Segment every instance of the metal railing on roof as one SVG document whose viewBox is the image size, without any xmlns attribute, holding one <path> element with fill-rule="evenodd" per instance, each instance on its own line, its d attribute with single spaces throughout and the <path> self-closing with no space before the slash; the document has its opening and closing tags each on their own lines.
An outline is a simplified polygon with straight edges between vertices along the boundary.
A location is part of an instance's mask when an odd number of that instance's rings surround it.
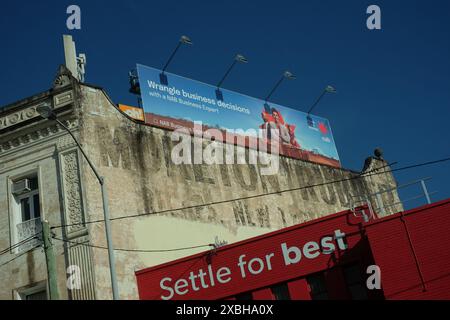
<svg viewBox="0 0 450 320">
<path fill-rule="evenodd" d="M 350 195 L 350 201 L 349 205 L 350 209 L 354 214 L 356 216 L 361 216 L 364 220 L 366 222 L 376 217 L 375 212 L 376 211 L 382 215 L 386 215 L 386 210 L 395 206 L 403 205 L 404 203 L 419 199 L 425 198 L 427 204 L 431 204 L 431 195 L 437 194 L 437 191 L 429 192 L 425 182 L 431 180 L 431 177 L 427 177 L 419 179 L 403 184 L 399 185 L 395 187 L 383 190 L 371 194 L 365 195 L 355 195 L 357 196 Z M 404 200 L 392 203 L 385 205 L 383 199 L 382 195 L 389 192 L 397 191 L 413 185 L 416 185 L 419 184 L 422 190 L 422 194 L 417 195 Z M 365 205 L 368 207 L 369 211 L 368 213 L 363 210 L 357 210 L 358 207 Z M 374 210 L 374 206 L 371 199 L 374 199 L 376 210 Z"/>
</svg>

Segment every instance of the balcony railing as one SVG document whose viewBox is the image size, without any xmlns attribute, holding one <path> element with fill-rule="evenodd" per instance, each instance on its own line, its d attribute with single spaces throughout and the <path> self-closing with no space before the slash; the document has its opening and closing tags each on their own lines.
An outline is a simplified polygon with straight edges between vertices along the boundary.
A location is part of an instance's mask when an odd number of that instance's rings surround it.
<svg viewBox="0 0 450 320">
<path fill-rule="evenodd" d="M 16 249 L 18 253 L 27 251 L 32 249 L 42 244 L 42 239 L 41 235 L 42 229 L 41 218 L 36 218 L 18 224 L 16 225 L 17 229 L 17 243 L 24 243 L 20 245 Z"/>
</svg>

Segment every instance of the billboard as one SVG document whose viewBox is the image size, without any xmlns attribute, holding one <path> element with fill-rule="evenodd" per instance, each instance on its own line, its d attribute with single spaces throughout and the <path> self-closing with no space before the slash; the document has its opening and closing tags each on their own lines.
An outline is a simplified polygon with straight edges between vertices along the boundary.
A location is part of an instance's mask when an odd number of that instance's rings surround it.
<svg viewBox="0 0 450 320">
<path fill-rule="evenodd" d="M 162 74 L 161 70 L 137 64 L 137 69 L 143 106 L 147 123 L 152 125 L 174 130 L 180 127 L 193 127 L 194 122 L 201 122 L 205 128 L 216 128 L 224 131 L 275 128 L 280 130 L 281 145 L 280 154 L 300 159 L 333 166 L 340 167 L 340 162 L 329 122 L 329 120 L 276 104 L 221 88 L 218 93 L 217 87 L 166 72 Z"/>
</svg>

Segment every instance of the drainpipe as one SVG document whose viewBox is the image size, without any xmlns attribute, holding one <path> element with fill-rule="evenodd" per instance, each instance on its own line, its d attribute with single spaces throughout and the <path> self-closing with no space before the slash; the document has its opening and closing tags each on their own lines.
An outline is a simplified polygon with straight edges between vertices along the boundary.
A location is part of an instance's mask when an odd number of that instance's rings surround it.
<svg viewBox="0 0 450 320">
<path fill-rule="evenodd" d="M 404 218 L 404 214 L 402 210 L 400 220 L 401 220 L 404 226 L 408 239 L 411 250 L 413 254 L 417 270 L 418 270 L 418 273 L 421 280 L 422 286 L 422 291 L 424 292 L 428 291 L 427 290 L 424 278 L 416 252 L 412 242 L 411 236 L 406 222 Z"/>
</svg>

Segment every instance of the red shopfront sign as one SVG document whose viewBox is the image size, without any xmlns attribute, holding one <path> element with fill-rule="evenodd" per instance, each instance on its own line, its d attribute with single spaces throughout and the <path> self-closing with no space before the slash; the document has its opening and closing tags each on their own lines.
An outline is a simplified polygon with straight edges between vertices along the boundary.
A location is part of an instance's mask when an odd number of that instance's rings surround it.
<svg viewBox="0 0 450 320">
<path fill-rule="evenodd" d="M 155 267 L 136 272 L 140 297 L 141 299 L 160 300 L 209 299 L 218 299 L 230 297 L 242 292 L 246 292 L 309 274 L 321 270 L 329 268 L 335 261 L 345 257 L 348 250 L 356 245 L 361 239 L 361 234 L 355 237 L 354 232 L 357 226 L 362 223 L 362 219 L 354 217 L 350 210 L 342 213 L 254 238 L 220 248 L 215 251 L 209 251 Z M 350 225 L 344 222 L 353 221 Z"/>
<path fill-rule="evenodd" d="M 222 247 L 214 251 L 209 251 L 136 272 L 139 294 L 141 299 L 164 300 L 199 299 L 226 299 L 251 292 L 253 299 L 272 299 L 271 290 L 282 283 L 288 288 L 291 299 L 314 299 L 308 279 L 324 274 L 326 279 L 327 295 L 329 299 L 354 299 L 345 277 L 345 272 L 357 265 L 360 269 L 362 279 L 360 289 L 366 287 L 367 267 L 376 265 L 381 272 L 381 290 L 367 290 L 366 299 L 450 299 L 450 251 L 448 247 L 450 243 L 450 199 L 439 202 L 364 223 L 362 218 L 358 218 L 350 210 Z"/>
</svg>

